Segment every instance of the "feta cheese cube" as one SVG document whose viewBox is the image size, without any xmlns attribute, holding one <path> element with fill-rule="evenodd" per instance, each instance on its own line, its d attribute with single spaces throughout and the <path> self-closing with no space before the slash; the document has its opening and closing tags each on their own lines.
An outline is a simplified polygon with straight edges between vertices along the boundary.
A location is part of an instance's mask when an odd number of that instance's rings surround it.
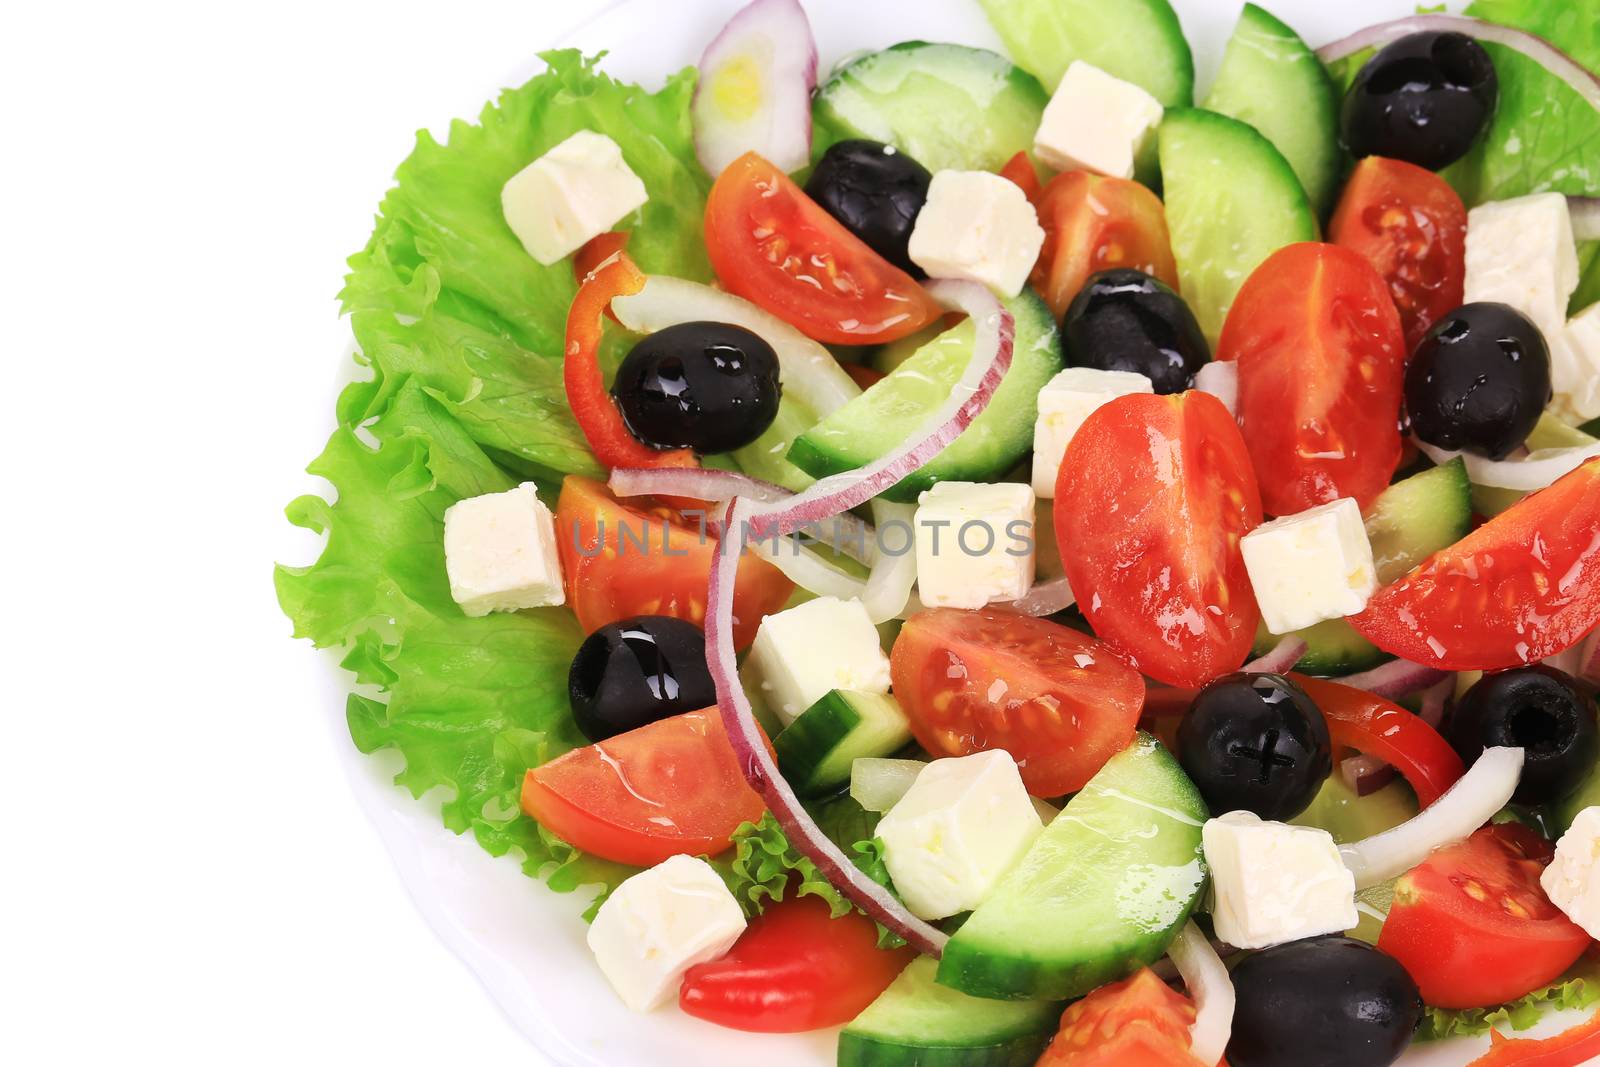
<svg viewBox="0 0 1600 1067">
<path fill-rule="evenodd" d="M 936 920 L 978 907 L 1044 828 L 1011 756 L 1003 750 L 992 750 L 958 758 L 939 759 L 925 766 L 903 798 L 893 806 L 877 827 L 877 835 L 884 843 L 884 862 L 908 909 L 923 919 Z"/>
<path fill-rule="evenodd" d="M 675 997 L 688 968 L 724 956 L 747 927 L 741 907 L 713 868 L 703 860 L 680 854 L 623 881 L 599 909 L 587 933 L 587 942 L 604 976 L 628 1008 L 646 1013 Z"/>
<path fill-rule="evenodd" d="M 512 490 L 465 499 L 450 506 L 444 514 L 444 548 L 451 595 L 469 617 L 564 603 L 561 569 L 552 514 L 537 495 L 535 483 L 527 482 Z"/>
<path fill-rule="evenodd" d="M 1165 114 L 1161 102 L 1141 87 L 1116 77 L 1080 59 L 1070 64 L 1045 110 L 1033 146 L 1038 159 L 1059 170 L 1089 170 L 1124 179 L 1133 177 L 1137 159 Z"/>
<path fill-rule="evenodd" d="M 503 214 L 508 225 L 531 257 L 547 267 L 571 254 L 589 240 L 606 231 L 647 202 L 648 194 L 642 181 L 626 164 L 619 145 L 606 135 L 581 129 L 507 180 L 501 192 Z"/>
<path fill-rule="evenodd" d="M 1243 537 L 1241 546 L 1244 562 L 1266 625 L 1273 634 L 1286 634 L 1324 621 L 1360 612 L 1378 585 L 1371 545 L 1357 504 L 1351 497 L 1341 499 L 1268 522 Z"/>
<path fill-rule="evenodd" d="M 1045 236 L 1032 205 L 1018 186 L 994 173 L 975 171 L 940 171 L 933 176 L 926 202 L 917 217 L 909 243 L 909 257 L 931 277 L 971 280 L 981 283 L 1005 298 L 1015 297 L 1021 290 L 1039 255 Z"/>
<path fill-rule="evenodd" d="M 1576 424 L 1600 417 L 1600 302 L 1591 306 L 1569 321 L 1561 335 L 1550 339 L 1552 383 L 1552 409 L 1560 417 Z"/>
<path fill-rule="evenodd" d="M 886 694 L 890 688 L 890 665 L 868 613 L 859 600 L 843 601 L 833 597 L 821 597 L 763 618 L 749 652 L 750 676 L 760 688 L 762 701 L 787 725 L 834 688 Z"/>
<path fill-rule="evenodd" d="M 1541 875 L 1540 882 L 1550 901 L 1593 938 L 1600 939 L 1600 805 L 1582 809 L 1558 843 L 1553 860 Z"/>
<path fill-rule="evenodd" d="M 1566 327 L 1568 304 L 1579 282 L 1579 266 L 1567 199 L 1556 193 L 1543 193 L 1488 203 L 1470 209 L 1466 242 L 1465 302 L 1498 302 L 1512 306 L 1532 320 L 1549 339 L 1559 337 Z"/>
<path fill-rule="evenodd" d="M 1211 871 L 1214 900 L 1211 912 L 1217 938 L 1237 947 L 1257 949 L 1303 938 L 1348 930 L 1357 925 L 1354 876 L 1343 862 L 1333 837 L 1325 830 L 1264 821 L 1249 811 L 1235 811 L 1207 821 L 1202 832 L 1203 853 Z"/>
<path fill-rule="evenodd" d="M 993 602 L 1014 600 L 1026 594 L 1033 582 L 1035 570 L 1034 536 L 1035 494 L 1029 486 L 1012 483 L 941 482 L 920 495 L 914 519 L 919 597 L 929 607 L 977 608 Z"/>
<path fill-rule="evenodd" d="M 1056 374 L 1039 392 L 1034 434 L 1032 484 L 1036 497 L 1053 500 L 1060 466 L 1071 439 L 1090 414 L 1114 398 L 1124 395 L 1153 392 L 1152 382 L 1142 374 L 1124 371 L 1112 371 L 1083 367 L 1069 367 Z"/>
</svg>

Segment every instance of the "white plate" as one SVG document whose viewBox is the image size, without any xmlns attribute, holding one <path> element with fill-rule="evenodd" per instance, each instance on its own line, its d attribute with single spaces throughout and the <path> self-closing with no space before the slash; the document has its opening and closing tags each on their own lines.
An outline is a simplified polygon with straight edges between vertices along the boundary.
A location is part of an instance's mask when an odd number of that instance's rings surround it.
<svg viewBox="0 0 1600 1067">
<path fill-rule="evenodd" d="M 624 1009 L 603 981 L 585 946 L 581 913 L 588 894 L 558 895 L 525 877 L 512 859 L 492 859 L 469 838 L 444 831 L 435 804 L 419 803 L 391 783 L 397 757 L 362 758 L 344 735 L 343 716 L 347 679 L 341 674 L 330 682 L 328 705 L 356 794 L 385 842 L 409 893 L 440 938 L 470 967 L 516 1027 L 539 1049 L 562 1067 L 680 1067 L 755 1061 L 766 1067 L 821 1067 L 834 1063 L 834 1032 L 792 1036 L 742 1035 L 688 1018 L 671 1007 L 643 1017 Z M 617 76 L 655 86 L 669 73 L 691 63 L 742 0 L 621 0 L 559 44 L 611 52 L 603 66 Z M 1000 49 L 974 0 L 804 0 L 816 32 L 824 71 L 846 54 L 914 38 L 954 41 Z M 1269 5 L 1315 45 L 1364 25 L 1411 10 L 1405 0 L 1279 0 Z M 1207 84 L 1241 4 L 1228 0 L 1174 0 L 1196 54 L 1201 86 Z M 1467 1063 L 1487 1044 L 1480 1039 L 1440 1043 L 1406 1055 L 1405 1067 L 1443 1067 Z M 1575 1012 L 1566 1018 L 1552 1017 L 1532 1033 L 1554 1032 L 1581 1019 Z M 486 99 L 497 87 L 484 85 Z"/>
</svg>

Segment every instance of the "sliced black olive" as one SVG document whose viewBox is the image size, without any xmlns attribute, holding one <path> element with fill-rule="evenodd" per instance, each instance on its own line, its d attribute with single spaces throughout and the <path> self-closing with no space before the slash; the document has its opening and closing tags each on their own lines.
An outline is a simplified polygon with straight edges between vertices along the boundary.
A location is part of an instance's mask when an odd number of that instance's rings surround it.
<svg viewBox="0 0 1600 1067">
<path fill-rule="evenodd" d="M 1468 690 L 1452 713 L 1445 736 L 1470 766 L 1487 746 L 1523 747 L 1525 754 L 1519 785 L 1512 798 L 1515 803 L 1533 805 L 1549 803 L 1568 797 L 1595 767 L 1600 741 L 1594 701 L 1577 687 L 1570 676 L 1550 666 L 1537 665 L 1484 676 Z"/>
</svg>

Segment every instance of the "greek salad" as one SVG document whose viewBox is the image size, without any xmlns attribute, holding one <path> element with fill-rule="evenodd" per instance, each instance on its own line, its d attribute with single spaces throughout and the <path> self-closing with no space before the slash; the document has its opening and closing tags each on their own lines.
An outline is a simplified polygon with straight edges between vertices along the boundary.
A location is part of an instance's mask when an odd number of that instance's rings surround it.
<svg viewBox="0 0 1600 1067">
<path fill-rule="evenodd" d="M 443 795 L 444 823 L 561 891 L 600 887 L 585 918 L 595 966 L 629 1009 L 676 1007 L 710 1025 L 773 1034 L 837 1028 L 840 1067 L 1381 1067 L 1438 1038 L 1483 1034 L 1476 1067 L 1600 1062 L 1600 345 L 1600 1 L 1477 0 L 1464 14 L 1413 14 L 1314 49 L 1274 13 L 1246 3 L 1208 87 L 1168 0 L 977 0 L 1008 52 L 913 39 L 824 70 L 802 0 L 753 0 L 659 91 L 621 83 L 572 50 L 440 141 L 421 133 L 342 292 L 367 373 L 339 396 L 337 431 L 312 467 L 338 494 L 294 501 L 290 520 L 328 535 L 316 563 L 277 569 L 277 593 L 299 636 L 343 650 L 355 744 L 403 754 L 402 786 Z M 1518 1036 L 1551 1010 L 1585 1008 L 1590 1019 L 1550 1036 Z"/>
</svg>

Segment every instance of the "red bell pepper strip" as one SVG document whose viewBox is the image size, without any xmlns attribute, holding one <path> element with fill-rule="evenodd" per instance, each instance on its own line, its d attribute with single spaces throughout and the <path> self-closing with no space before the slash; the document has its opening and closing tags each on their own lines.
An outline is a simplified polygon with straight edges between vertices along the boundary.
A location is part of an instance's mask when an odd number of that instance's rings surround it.
<svg viewBox="0 0 1600 1067">
<path fill-rule="evenodd" d="M 646 279 L 626 253 L 618 250 L 592 270 L 581 284 L 568 314 L 563 374 L 566 395 L 577 422 L 598 462 L 609 468 L 694 467 L 699 465 L 692 451 L 686 449 L 666 450 L 651 449 L 633 437 L 606 389 L 598 362 L 598 351 L 603 332 L 603 319 L 614 297 L 640 292 Z"/>
<path fill-rule="evenodd" d="M 1579 1067 L 1600 1062 L 1600 1010 L 1585 1022 L 1547 1039 L 1507 1039 L 1497 1030 L 1491 1032 L 1491 1050 L 1472 1062 L 1468 1067 Z"/>
<path fill-rule="evenodd" d="M 1460 756 L 1433 727 L 1413 713 L 1372 693 L 1324 680 L 1291 673 L 1293 678 L 1322 709 L 1335 748 L 1346 748 L 1377 757 L 1396 768 L 1416 792 L 1420 806 L 1425 808 L 1435 801 L 1466 772 Z"/>
<path fill-rule="evenodd" d="M 610 231 L 600 234 L 585 243 L 574 256 L 573 265 L 575 278 L 578 284 L 582 285 L 592 273 L 614 254 L 625 251 L 630 234 L 625 231 Z"/>
</svg>

